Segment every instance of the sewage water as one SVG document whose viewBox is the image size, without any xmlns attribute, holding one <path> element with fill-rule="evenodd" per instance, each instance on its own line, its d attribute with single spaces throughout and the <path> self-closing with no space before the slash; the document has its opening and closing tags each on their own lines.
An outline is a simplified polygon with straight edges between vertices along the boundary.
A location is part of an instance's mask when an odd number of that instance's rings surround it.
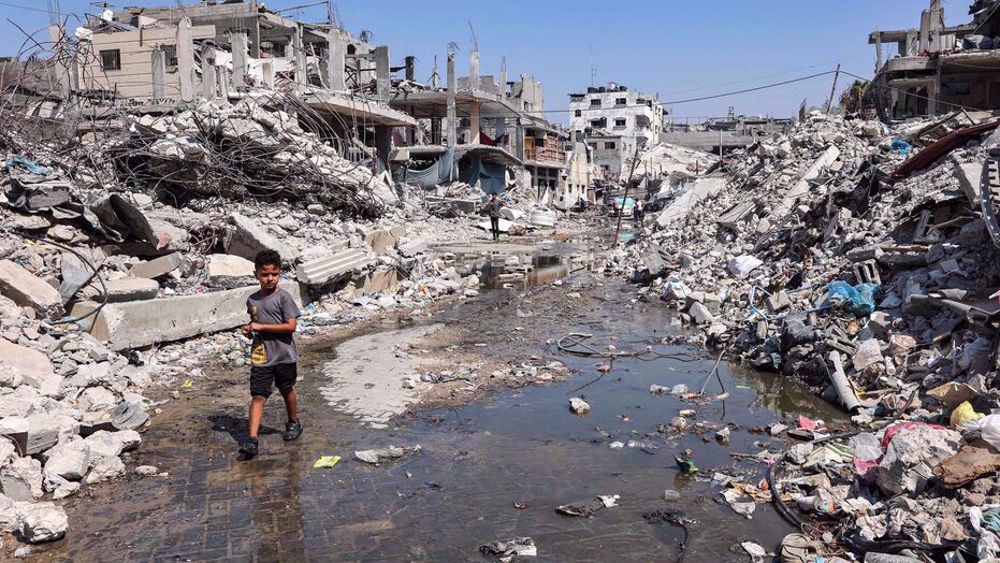
<svg viewBox="0 0 1000 563">
<path fill-rule="evenodd" d="M 727 400 L 693 404 L 668 395 L 650 395 L 649 385 L 671 386 L 682 383 L 697 391 L 716 362 L 697 349 L 659 347 L 672 314 L 659 308 L 623 313 L 617 301 L 591 305 L 619 321 L 606 329 L 620 335 L 615 345 L 620 351 L 647 347 L 698 358 L 694 361 L 617 359 L 610 374 L 598 375 L 595 358 L 562 355 L 560 359 L 577 374 L 558 384 L 497 392 L 488 401 L 457 407 L 426 410 L 385 430 L 371 430 L 326 404 L 319 389 L 327 383 L 318 370 L 332 355 L 330 346 L 316 345 L 304 351 L 299 397 L 306 431 L 301 442 L 284 445 L 279 438 L 284 416 L 279 402 L 267 405 L 260 457 L 240 462 L 233 453 L 245 426 L 245 384 L 239 374 L 213 378 L 168 404 L 145 438 L 135 462 L 157 466 L 169 475 L 89 488 L 69 503 L 71 530 L 66 540 L 37 555 L 38 560 L 186 560 L 481 561 L 480 546 L 499 539 L 527 536 L 536 541 L 539 561 L 676 561 L 684 532 L 672 524 L 647 522 L 642 515 L 664 507 L 679 510 L 692 520 L 685 562 L 746 561 L 737 544 L 748 539 L 773 549 L 791 529 L 768 505 L 758 505 L 751 521 L 730 510 L 709 480 L 713 472 L 746 473 L 752 483 L 763 477 L 765 466 L 732 459 L 730 453 L 754 454 L 767 447 L 777 451 L 788 445 L 747 429 L 799 414 L 834 422 L 843 420 L 839 412 L 790 379 L 742 370 L 722 363 L 721 378 L 729 395 Z M 374 468 L 350 458 L 355 450 L 421 444 L 421 454 Z M 556 506 L 594 499 L 598 495 L 620 495 L 619 505 L 598 511 L 591 519 L 557 515 Z M 698 411 L 692 422 L 706 423 L 706 430 L 675 435 L 656 431 L 687 407 Z M 679 473 L 673 456 L 689 448 L 701 472 L 694 478 Z M 581 395 L 593 408 L 581 418 L 568 412 L 568 398 Z M 715 443 L 713 430 L 726 422 L 735 424 L 728 446 Z M 313 461 L 328 454 L 344 458 L 334 469 L 313 469 Z M 566 332 L 596 332 L 593 322 L 559 327 Z M 643 447 L 610 448 L 614 441 L 642 443 Z M 666 489 L 679 492 L 678 500 L 664 501 Z M 713 379 L 707 391 L 719 392 Z"/>
</svg>

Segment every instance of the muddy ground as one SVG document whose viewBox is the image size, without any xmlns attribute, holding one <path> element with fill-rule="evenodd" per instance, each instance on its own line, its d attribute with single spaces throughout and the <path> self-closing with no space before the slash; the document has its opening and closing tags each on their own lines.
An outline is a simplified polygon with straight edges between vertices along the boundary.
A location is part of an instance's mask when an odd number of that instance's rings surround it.
<svg viewBox="0 0 1000 563">
<path fill-rule="evenodd" d="M 162 475 L 127 479 L 86 489 L 67 504 L 72 528 L 64 541 L 37 549 L 30 558 L 38 561 L 317 560 L 483 560 L 478 547 L 494 540 L 527 535 L 537 543 L 539 560 L 633 561 L 676 560 L 685 532 L 671 523 L 649 521 L 642 516 L 661 509 L 679 510 L 689 519 L 686 562 L 747 561 L 737 544 L 748 539 L 771 547 L 792 530 L 765 504 L 758 505 L 750 521 L 727 507 L 709 481 L 715 469 L 761 477 L 765 466 L 732 457 L 786 445 L 748 429 L 802 414 L 836 421 L 839 413 L 790 381 L 721 364 L 722 381 L 729 395 L 725 400 L 694 402 L 648 392 L 650 385 L 700 387 L 716 360 L 699 348 L 662 345 L 663 339 L 684 336 L 671 311 L 656 302 L 635 302 L 634 287 L 592 274 L 585 268 L 560 281 L 536 276 L 536 286 L 485 290 L 479 297 L 453 302 L 429 317 L 414 319 L 401 315 L 343 329 L 334 335 L 302 342 L 299 392 L 305 433 L 299 442 L 285 444 L 279 435 L 284 422 L 280 399 L 268 403 L 259 457 L 240 462 L 235 451 L 246 424 L 246 374 L 233 370 L 212 369 L 189 390 L 163 390 L 163 399 L 178 391 L 181 398 L 164 403 L 129 466 L 157 465 Z M 424 327 L 430 331 L 391 356 L 433 374 L 475 365 L 476 377 L 405 390 L 420 396 L 381 425 L 361 417 L 348 399 L 330 397 L 339 377 L 369 378 L 380 370 L 379 362 L 337 353 L 353 343 L 362 351 L 384 332 Z M 570 332 L 593 334 L 595 348 L 642 352 L 648 347 L 675 358 L 620 358 L 604 373 L 605 359 L 560 353 L 554 342 Z M 375 468 L 352 458 L 353 451 L 390 445 L 423 447 L 421 454 Z M 590 518 L 568 517 L 554 511 L 561 504 L 591 500 L 598 495 L 620 495 L 619 506 L 600 510 Z M 584 251 L 591 241 L 538 242 L 536 254 L 566 256 Z M 690 448 L 701 473 L 693 477 L 680 474 L 673 456 Z M 692 426 L 681 434 L 664 427 L 682 409 L 695 409 Z M 585 417 L 568 412 L 568 398 L 584 397 L 593 408 Z M 515 373 L 556 361 L 564 363 L 568 371 L 539 370 L 534 376 Z M 324 454 L 343 457 L 333 469 L 313 469 L 313 463 Z M 734 429 L 729 444 L 716 443 L 713 433 L 727 423 Z M 678 491 L 679 500 L 664 501 L 665 489 Z M 709 393 L 722 392 L 712 380 Z"/>
</svg>

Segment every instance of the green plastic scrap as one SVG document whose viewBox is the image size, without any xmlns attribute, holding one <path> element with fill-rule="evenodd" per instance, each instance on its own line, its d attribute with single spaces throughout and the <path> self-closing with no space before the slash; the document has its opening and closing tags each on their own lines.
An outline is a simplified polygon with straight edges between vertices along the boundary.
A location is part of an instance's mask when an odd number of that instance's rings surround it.
<svg viewBox="0 0 1000 563">
<path fill-rule="evenodd" d="M 193 388 L 193 380 L 189 379 L 183 382 L 180 387 L 183 389 L 188 389 Z"/>
<path fill-rule="evenodd" d="M 314 463 L 313 468 L 332 468 L 341 460 L 340 456 L 332 455 L 334 456 L 322 456 Z"/>
<path fill-rule="evenodd" d="M 982 522 L 983 527 L 993 532 L 1000 532 L 1000 508 L 992 508 L 983 514 L 981 522 Z"/>
<path fill-rule="evenodd" d="M 691 475 L 698 472 L 699 470 L 692 460 L 686 459 L 676 458 L 677 465 L 680 469 L 682 474 L 687 475 Z"/>
</svg>

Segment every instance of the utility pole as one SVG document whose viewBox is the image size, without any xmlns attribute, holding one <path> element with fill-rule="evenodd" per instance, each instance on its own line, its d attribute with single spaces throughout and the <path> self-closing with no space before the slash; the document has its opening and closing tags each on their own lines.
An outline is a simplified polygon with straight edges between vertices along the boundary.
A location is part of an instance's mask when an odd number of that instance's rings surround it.
<svg viewBox="0 0 1000 563">
<path fill-rule="evenodd" d="M 826 113 L 829 114 L 831 109 L 832 104 L 836 89 L 840 71 L 841 66 L 838 62 L 835 73 L 833 84 L 826 108 Z"/>
<path fill-rule="evenodd" d="M 618 219 L 616 227 L 614 245 L 616 248 L 619 244 L 619 236 L 623 213 L 625 207 L 627 202 L 630 185 L 633 179 L 634 173 L 639 160 L 639 147 L 637 142 L 628 179 L 624 191 L 622 205 L 618 212 Z M 612 200 L 612 206 L 614 203 Z"/>
</svg>

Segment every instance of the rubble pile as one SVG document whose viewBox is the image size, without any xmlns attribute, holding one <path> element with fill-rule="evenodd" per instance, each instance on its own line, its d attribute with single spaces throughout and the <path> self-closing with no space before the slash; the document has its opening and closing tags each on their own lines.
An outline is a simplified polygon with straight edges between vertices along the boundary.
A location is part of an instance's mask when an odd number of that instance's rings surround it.
<svg viewBox="0 0 1000 563">
<path fill-rule="evenodd" d="M 250 341 L 235 329 L 246 322 L 245 298 L 258 288 L 251 261 L 260 250 L 278 250 L 288 266 L 282 284 L 302 305 L 301 334 L 318 334 L 324 326 L 344 324 L 394 310 L 417 316 L 434 300 L 476 296 L 481 281 L 475 273 L 463 275 L 433 245 L 466 243 L 486 236 L 474 230 L 477 208 L 449 219 L 434 216 L 431 204 L 360 165 L 338 156 L 337 138 L 303 130 L 314 117 L 296 98 L 269 93 L 262 98 L 253 94 L 235 103 L 203 102 L 156 115 L 120 112 L 121 131 L 106 123 L 79 142 L 37 141 L 21 134 L 17 116 L 0 136 L 0 272 L 0 528 L 29 543 L 56 540 L 67 532 L 66 512 L 52 502 L 74 494 L 83 485 L 121 476 L 150 416 L 160 409 L 142 393 L 152 385 L 170 387 L 175 399 L 199 377 L 207 361 L 245 365 Z M 484 197 L 477 189 L 467 188 L 469 199 Z M 143 468 L 140 475 L 156 475 L 156 468 Z"/>
<path fill-rule="evenodd" d="M 963 542 L 983 559 L 1000 554 L 994 528 L 983 524 L 983 517 L 998 500 L 994 465 L 1000 440 L 984 443 L 974 437 L 998 415 L 996 328 L 999 251 L 989 236 L 990 219 L 981 212 L 980 176 L 990 148 L 996 146 L 995 117 L 987 114 L 972 116 L 975 128 L 962 145 L 949 136 L 955 116 L 909 124 L 891 131 L 879 123 L 814 113 L 790 132 L 769 138 L 728 157 L 720 170 L 697 179 L 646 226 L 641 241 L 610 256 L 606 269 L 640 283 L 640 295 L 676 306 L 708 343 L 724 349 L 752 366 L 799 378 L 828 400 L 839 403 L 866 432 L 844 440 L 817 440 L 796 446 L 794 478 L 778 483 L 815 517 L 843 517 L 839 538 L 852 549 L 877 551 L 893 542 L 912 542 L 920 550 L 954 551 Z M 962 479 L 949 474 L 961 467 Z"/>
</svg>

